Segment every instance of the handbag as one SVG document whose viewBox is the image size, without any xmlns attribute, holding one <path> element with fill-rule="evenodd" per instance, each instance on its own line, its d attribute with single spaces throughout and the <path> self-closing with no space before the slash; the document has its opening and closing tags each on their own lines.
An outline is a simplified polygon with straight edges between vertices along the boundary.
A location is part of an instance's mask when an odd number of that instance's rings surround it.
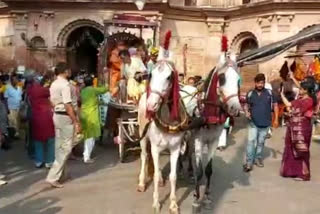
<svg viewBox="0 0 320 214">
<path fill-rule="evenodd" d="M 22 102 L 19 110 L 19 114 L 20 120 L 25 121 L 27 121 L 29 119 L 30 113 L 30 109 L 31 111 L 30 106 L 26 95 L 25 98 L 23 102 Z"/>
</svg>

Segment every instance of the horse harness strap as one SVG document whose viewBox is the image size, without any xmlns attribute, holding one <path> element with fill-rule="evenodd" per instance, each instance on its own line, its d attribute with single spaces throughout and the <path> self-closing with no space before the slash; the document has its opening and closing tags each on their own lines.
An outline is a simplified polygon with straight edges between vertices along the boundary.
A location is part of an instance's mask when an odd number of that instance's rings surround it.
<svg viewBox="0 0 320 214">
<path fill-rule="evenodd" d="M 223 95 L 222 100 L 225 105 L 230 99 L 234 97 L 238 97 L 240 95 L 236 94 L 233 94 L 227 97 L 224 97 Z"/>
<path fill-rule="evenodd" d="M 132 138 L 128 133 L 123 124 L 120 123 L 120 126 L 126 138 L 132 143 L 137 143 L 141 141 L 146 135 L 149 127 L 151 123 L 151 121 L 149 121 L 145 126 L 143 130 L 142 134 L 139 138 L 135 139 Z"/>
<path fill-rule="evenodd" d="M 178 132 L 186 130 L 188 126 L 190 120 L 184 105 L 181 99 L 179 101 L 180 107 L 180 111 L 179 120 L 175 121 L 172 121 L 168 118 L 170 118 L 170 114 L 168 110 L 168 106 L 166 105 L 170 102 L 167 102 L 163 103 L 155 115 L 154 120 L 156 126 L 165 132 L 172 134 L 178 133 Z"/>
</svg>

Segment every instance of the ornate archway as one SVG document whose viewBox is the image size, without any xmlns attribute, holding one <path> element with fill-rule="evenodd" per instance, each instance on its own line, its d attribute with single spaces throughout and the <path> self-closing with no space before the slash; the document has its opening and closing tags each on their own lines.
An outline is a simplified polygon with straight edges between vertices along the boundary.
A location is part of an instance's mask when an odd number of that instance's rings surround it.
<svg viewBox="0 0 320 214">
<path fill-rule="evenodd" d="M 93 27 L 83 26 L 85 27 L 80 27 L 71 32 L 68 37 L 66 47 L 65 49 L 66 53 L 67 62 L 71 68 L 74 73 L 84 72 L 87 73 L 96 73 L 97 71 L 98 55 L 97 57 L 98 51 L 99 46 L 100 48 L 100 43 L 102 43 L 104 39 L 104 35 L 100 31 Z"/>
<path fill-rule="evenodd" d="M 249 32 L 243 32 L 239 34 L 233 39 L 231 47 L 236 53 L 240 54 L 250 50 L 258 48 L 258 41 L 256 37 L 253 33 Z M 247 65 L 249 66 L 245 66 L 240 69 L 242 78 L 242 83 L 241 91 L 246 92 L 251 89 L 254 86 L 253 81 L 254 78 L 259 71 L 259 66 L 257 65 Z"/>
<path fill-rule="evenodd" d="M 237 53 L 241 53 L 241 46 L 245 40 L 249 40 L 254 41 L 257 45 L 258 48 L 259 44 L 257 37 L 252 33 L 248 31 L 247 31 L 239 33 L 237 36 L 235 36 L 231 43 L 231 49 Z"/>
<path fill-rule="evenodd" d="M 65 26 L 63 28 L 60 32 L 57 37 L 57 48 L 63 48 L 67 47 L 67 43 L 69 36 L 72 32 L 78 28 L 85 27 L 89 27 L 94 28 L 103 33 L 104 26 L 99 23 L 95 21 L 88 19 L 78 19 L 76 20 L 71 22 Z"/>
</svg>

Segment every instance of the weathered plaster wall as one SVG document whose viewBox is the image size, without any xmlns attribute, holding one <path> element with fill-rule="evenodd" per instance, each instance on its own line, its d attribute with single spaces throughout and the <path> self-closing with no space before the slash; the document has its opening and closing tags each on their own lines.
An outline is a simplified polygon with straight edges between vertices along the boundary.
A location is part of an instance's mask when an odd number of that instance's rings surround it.
<svg viewBox="0 0 320 214">
<path fill-rule="evenodd" d="M 186 56 L 187 60 L 187 75 L 203 74 L 208 72 L 208 67 L 205 63 L 207 59 L 206 58 L 206 54 L 210 47 L 208 47 L 208 29 L 207 24 L 203 22 L 181 21 L 168 18 L 164 17 L 161 24 L 161 30 L 160 36 L 163 37 L 166 31 L 171 30 L 172 32 L 172 38 L 171 45 L 170 49 L 174 52 L 177 70 L 181 73 L 183 72 L 183 48 L 186 43 L 188 48 Z"/>
</svg>

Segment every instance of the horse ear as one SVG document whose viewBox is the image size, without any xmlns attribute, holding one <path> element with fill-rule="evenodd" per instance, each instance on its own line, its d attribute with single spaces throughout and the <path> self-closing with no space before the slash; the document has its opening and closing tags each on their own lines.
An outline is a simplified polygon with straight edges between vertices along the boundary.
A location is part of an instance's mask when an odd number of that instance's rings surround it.
<svg viewBox="0 0 320 214">
<path fill-rule="evenodd" d="M 234 62 L 236 62 L 237 58 L 236 54 L 235 53 L 231 53 L 230 56 L 230 60 Z"/>
<path fill-rule="evenodd" d="M 219 64 L 222 65 L 226 62 L 226 58 L 224 54 L 222 54 L 219 59 Z"/>
</svg>

